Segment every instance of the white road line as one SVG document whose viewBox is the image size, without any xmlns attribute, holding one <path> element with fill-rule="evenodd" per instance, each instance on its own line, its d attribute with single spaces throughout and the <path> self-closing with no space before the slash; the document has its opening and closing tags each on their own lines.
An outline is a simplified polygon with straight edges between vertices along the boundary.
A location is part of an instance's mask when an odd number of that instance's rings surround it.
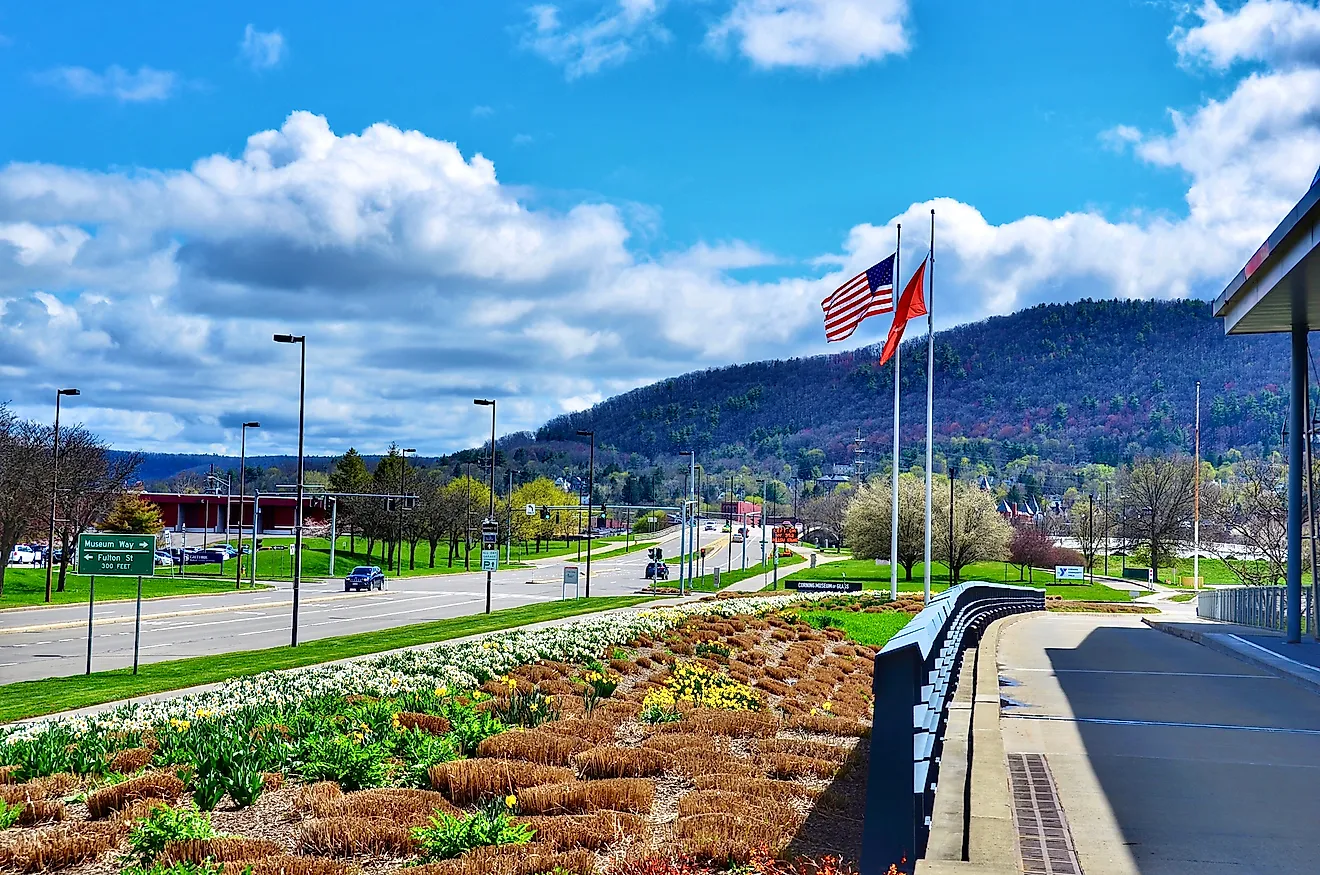
<svg viewBox="0 0 1320 875">
<path fill-rule="evenodd" d="M 1320 729 L 1310 729 L 1182 722 L 1134 720 L 1109 718 L 1085 718 L 1035 714 L 1015 713 L 1005 711 L 1001 713 L 1001 719 L 1018 719 L 1125 726 L 1205 729 L 1304 735 L 1320 737 Z"/>
<path fill-rule="evenodd" d="M 1230 674 L 1193 672 L 1130 670 L 1088 669 L 1017 668 L 1003 668 L 1000 673 L 1013 673 L 1032 672 L 1062 674 L 1094 674 L 1139 675 L 1182 677 L 1197 677 L 1239 679 L 1261 679 L 1278 680 L 1277 676 L 1266 674 Z"/>
</svg>

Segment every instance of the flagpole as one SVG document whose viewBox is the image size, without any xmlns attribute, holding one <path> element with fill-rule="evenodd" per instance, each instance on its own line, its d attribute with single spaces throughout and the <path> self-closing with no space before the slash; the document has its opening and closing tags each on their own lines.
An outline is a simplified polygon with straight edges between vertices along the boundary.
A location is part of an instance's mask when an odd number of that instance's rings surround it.
<svg viewBox="0 0 1320 875">
<path fill-rule="evenodd" d="M 891 507 L 890 596 L 892 601 L 898 598 L 898 570 L 899 499 L 900 399 L 900 383 L 901 349 L 896 349 L 894 356 L 893 447 L 891 474 L 892 498 Z M 894 280 L 895 302 L 902 277 L 900 267 L 901 241 L 901 222 L 897 227 Z M 899 315 L 896 308 L 895 319 Z"/>
<path fill-rule="evenodd" d="M 928 320 L 928 356 L 927 373 L 928 381 L 926 423 L 926 466 L 925 499 L 924 566 L 924 585 L 923 589 L 925 602 L 929 604 L 931 596 L 932 552 L 932 479 L 933 457 L 933 370 L 934 366 L 933 327 L 933 286 L 934 264 L 933 252 L 934 232 L 934 209 L 931 213 L 930 264 L 930 274 L 926 304 Z"/>
</svg>

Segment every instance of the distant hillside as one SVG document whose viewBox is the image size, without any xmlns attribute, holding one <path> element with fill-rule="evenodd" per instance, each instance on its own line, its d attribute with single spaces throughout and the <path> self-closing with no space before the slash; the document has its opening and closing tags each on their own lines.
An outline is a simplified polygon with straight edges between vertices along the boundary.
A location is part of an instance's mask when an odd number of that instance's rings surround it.
<svg viewBox="0 0 1320 875">
<path fill-rule="evenodd" d="M 1030 453 L 1059 462 L 1090 461 L 1114 463 L 1139 453 L 1190 449 L 1195 380 L 1202 380 L 1202 443 L 1207 456 L 1236 447 L 1250 453 L 1278 446 L 1287 405 L 1287 339 L 1283 336 L 1227 337 L 1205 301 L 1089 301 L 1042 306 L 937 333 L 935 348 L 935 432 L 942 448 L 957 444 L 959 454 L 999 464 Z M 824 449 L 828 462 L 851 462 L 851 442 L 859 429 L 872 451 L 883 454 L 891 439 L 893 363 L 879 367 L 877 346 L 839 354 L 753 363 L 690 373 L 611 398 L 586 411 L 558 417 L 537 431 L 538 442 L 571 439 L 575 429 L 594 429 L 601 444 L 655 458 L 695 446 L 706 459 L 795 458 L 802 449 Z M 914 461 L 924 440 L 926 353 L 924 332 L 902 348 L 902 438 L 905 456 Z"/>
</svg>

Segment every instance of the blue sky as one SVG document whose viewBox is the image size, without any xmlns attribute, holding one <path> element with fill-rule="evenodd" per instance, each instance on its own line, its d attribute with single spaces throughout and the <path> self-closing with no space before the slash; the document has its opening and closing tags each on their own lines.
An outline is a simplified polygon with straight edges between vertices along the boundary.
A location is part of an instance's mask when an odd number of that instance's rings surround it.
<svg viewBox="0 0 1320 875">
<path fill-rule="evenodd" d="M 277 421 L 289 401 L 277 378 L 291 362 L 268 342 L 271 329 L 308 332 L 314 391 L 310 444 L 318 451 L 375 450 L 398 438 L 436 453 L 480 439 L 472 394 L 505 397 L 508 428 L 533 428 L 547 417 L 672 373 L 750 359 L 824 352 L 817 301 L 834 285 L 891 250 L 894 221 L 906 222 L 904 262 L 914 268 L 930 207 L 936 207 L 941 260 L 936 319 L 948 325 L 1055 299 L 1214 295 L 1309 182 L 1320 155 L 1320 12 L 1303 0 L 1189 4 L 1119 0 L 993 4 L 960 0 L 565 0 L 558 4 L 453 1 L 422 3 L 233 3 L 201 12 L 194 4 L 58 2 L 0 5 L 0 367 L 14 409 L 42 416 L 55 383 L 84 382 L 84 419 L 120 446 L 229 450 L 236 422 L 253 415 Z M 886 328 L 878 318 L 855 341 L 872 343 Z M 289 448 L 289 435 L 272 429 L 265 449 Z"/>
</svg>

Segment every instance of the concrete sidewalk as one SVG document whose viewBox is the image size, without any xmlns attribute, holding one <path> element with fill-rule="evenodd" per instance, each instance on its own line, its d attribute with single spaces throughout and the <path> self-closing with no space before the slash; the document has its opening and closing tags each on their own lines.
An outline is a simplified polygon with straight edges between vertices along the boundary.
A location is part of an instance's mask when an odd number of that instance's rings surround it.
<svg viewBox="0 0 1320 875">
<path fill-rule="evenodd" d="M 1258 667 L 1153 629 L 1134 617 L 1120 615 L 1036 614 L 1004 630 L 998 652 L 1004 708 L 1001 721 L 1007 755 L 1043 754 L 1081 871 L 1094 875 L 1264 873 L 1316 873 L 1320 847 L 1317 812 L 1320 781 L 1320 698 Z"/>
</svg>

